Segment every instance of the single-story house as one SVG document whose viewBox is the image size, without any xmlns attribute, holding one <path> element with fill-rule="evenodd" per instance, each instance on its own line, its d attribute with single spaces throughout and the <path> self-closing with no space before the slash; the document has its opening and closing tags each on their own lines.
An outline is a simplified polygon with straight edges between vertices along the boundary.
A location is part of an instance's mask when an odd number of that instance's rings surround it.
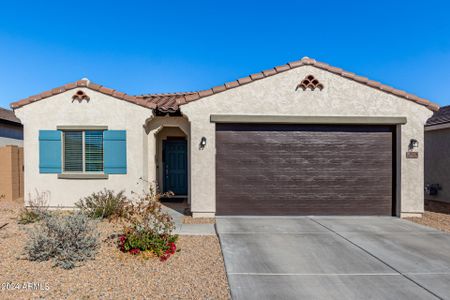
<svg viewBox="0 0 450 300">
<path fill-rule="evenodd" d="M 72 207 L 78 199 L 101 189 L 136 191 L 140 190 L 139 179 L 158 182 L 162 191 L 173 191 L 175 195 L 187 197 L 193 217 L 207 217 L 217 215 L 378 215 L 411 216 L 422 215 L 424 208 L 424 179 L 423 146 L 425 122 L 439 107 L 429 101 L 318 61 L 305 58 L 208 89 L 194 92 L 131 96 L 84 79 L 59 87 L 11 104 L 24 126 L 25 170 L 25 195 L 36 190 L 49 193 L 50 206 Z"/>
<path fill-rule="evenodd" d="M 16 117 L 13 111 L 1 108 L 0 109 L 0 148 L 7 145 L 11 145 L 22 146 L 23 144 L 23 127 L 20 120 Z"/>
<path fill-rule="evenodd" d="M 425 199 L 445 202 L 450 203 L 450 106 L 444 106 L 434 113 L 432 117 L 427 120 L 425 127 Z"/>
</svg>

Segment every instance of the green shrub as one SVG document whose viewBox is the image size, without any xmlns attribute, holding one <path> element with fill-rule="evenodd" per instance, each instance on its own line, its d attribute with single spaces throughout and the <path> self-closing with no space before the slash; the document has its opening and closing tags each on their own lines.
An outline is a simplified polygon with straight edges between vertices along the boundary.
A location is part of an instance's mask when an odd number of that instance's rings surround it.
<svg viewBox="0 0 450 300">
<path fill-rule="evenodd" d="M 162 195 L 157 192 L 156 189 L 151 186 L 148 192 L 138 196 L 138 200 L 131 204 L 129 212 L 127 216 L 127 224 L 124 228 L 123 234 L 119 236 L 118 245 L 120 250 L 124 252 L 128 252 L 132 254 L 137 254 L 141 252 L 150 252 L 164 260 L 168 259 L 176 250 L 175 243 L 179 236 L 172 234 L 175 227 L 172 217 L 167 213 L 163 212 L 159 200 Z"/>
<path fill-rule="evenodd" d="M 25 208 L 21 210 L 19 214 L 18 221 L 19 224 L 28 224 L 37 222 L 41 220 L 43 216 L 42 214 L 37 211 L 27 208 Z"/>
<path fill-rule="evenodd" d="M 33 197 L 30 193 L 29 196 L 29 200 L 27 206 L 20 210 L 18 217 L 18 224 L 25 224 L 34 223 L 41 220 L 44 217 L 49 214 L 48 210 L 47 201 L 47 193 L 39 193 L 37 190 L 36 193 Z"/>
<path fill-rule="evenodd" d="M 29 240 L 25 247 L 25 253 L 28 260 L 35 261 L 43 261 L 52 260 L 55 266 L 61 267 L 65 269 L 70 269 L 76 266 L 80 262 L 94 258 L 98 247 L 98 236 L 95 225 L 87 216 L 78 212 L 70 215 L 60 215 L 48 214 L 44 216 L 41 223 L 36 225 L 29 233 Z"/>
<path fill-rule="evenodd" d="M 98 218 L 102 219 L 106 218 L 110 219 L 115 218 L 121 218 L 126 216 L 129 202 L 124 194 L 124 191 L 121 191 L 116 194 L 115 195 L 114 191 L 105 189 L 104 191 L 93 193 L 89 196 L 79 200 L 75 205 L 84 213 L 92 218 Z"/>
</svg>

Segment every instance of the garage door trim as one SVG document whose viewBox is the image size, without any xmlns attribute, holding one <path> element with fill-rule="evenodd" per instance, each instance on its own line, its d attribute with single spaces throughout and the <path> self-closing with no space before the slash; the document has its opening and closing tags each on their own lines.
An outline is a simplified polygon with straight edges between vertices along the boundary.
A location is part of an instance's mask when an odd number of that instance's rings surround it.
<svg viewBox="0 0 450 300">
<path fill-rule="evenodd" d="M 309 116 L 287 115 L 241 115 L 219 114 L 212 114 L 210 117 L 210 121 L 214 123 L 255 123 L 278 124 L 313 124 L 354 125 L 390 125 L 407 124 L 407 117 L 387 116 Z"/>
<path fill-rule="evenodd" d="M 397 150 L 397 139 L 396 135 L 397 131 L 396 126 L 384 126 L 380 126 L 380 127 L 391 128 L 390 132 L 392 137 L 391 144 L 392 145 L 391 154 L 392 161 L 391 174 L 392 185 L 391 190 L 391 215 L 396 216 L 398 213 L 397 208 L 397 177 L 398 167 L 396 163 L 398 157 Z M 325 127 L 330 127 L 330 124 L 296 124 L 302 126 L 311 126 L 316 127 L 322 125 Z M 247 124 L 247 126 L 241 122 L 240 124 L 244 126 L 244 127 L 256 125 L 256 127 L 264 126 L 266 124 Z M 236 123 L 232 124 L 223 124 L 221 127 L 221 132 L 223 129 L 228 130 L 222 127 L 224 126 L 229 127 L 229 126 L 240 125 Z M 366 125 L 361 127 L 371 127 L 375 130 L 376 127 L 379 127 L 375 124 L 370 124 L 375 126 Z M 360 126 L 349 125 L 354 128 L 356 128 Z M 216 192 L 216 202 L 218 196 Z M 288 125 L 284 125 L 289 127 L 293 124 Z M 267 124 L 267 126 L 271 126 L 271 124 Z M 344 127 L 350 127 L 345 125 L 344 125 Z M 216 176 L 218 175 L 216 169 Z M 216 212 L 220 214 L 219 210 Z M 338 127 L 343 125 L 339 124 Z M 218 183 L 216 179 L 216 184 Z M 243 215 L 248 215 L 244 213 Z M 217 166 L 217 159 L 216 164 Z"/>
</svg>

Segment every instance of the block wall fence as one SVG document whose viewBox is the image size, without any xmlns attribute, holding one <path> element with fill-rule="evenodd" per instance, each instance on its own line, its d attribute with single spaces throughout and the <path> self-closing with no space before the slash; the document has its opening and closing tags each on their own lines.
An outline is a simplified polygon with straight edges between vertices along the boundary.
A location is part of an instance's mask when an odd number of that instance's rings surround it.
<svg viewBox="0 0 450 300">
<path fill-rule="evenodd" d="M 13 201 L 23 203 L 24 193 L 24 156 L 23 147 L 8 145 L 9 146 L 0 147 L 0 201 Z"/>
</svg>

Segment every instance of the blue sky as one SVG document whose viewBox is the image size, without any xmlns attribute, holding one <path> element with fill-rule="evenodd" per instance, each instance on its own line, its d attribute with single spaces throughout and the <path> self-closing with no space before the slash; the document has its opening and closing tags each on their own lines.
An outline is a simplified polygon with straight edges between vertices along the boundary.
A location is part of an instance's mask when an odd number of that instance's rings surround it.
<svg viewBox="0 0 450 300">
<path fill-rule="evenodd" d="M 198 90 L 214 86 L 265 69 L 307 56 L 410 92 L 443 105 L 450 104 L 450 5 L 444 1 L 277 1 L 111 1 L 9 1 L 1 4 L 0 13 L 0 107 L 8 107 L 9 103 L 81 78 L 86 77 L 97 83 L 131 94 Z"/>
</svg>

